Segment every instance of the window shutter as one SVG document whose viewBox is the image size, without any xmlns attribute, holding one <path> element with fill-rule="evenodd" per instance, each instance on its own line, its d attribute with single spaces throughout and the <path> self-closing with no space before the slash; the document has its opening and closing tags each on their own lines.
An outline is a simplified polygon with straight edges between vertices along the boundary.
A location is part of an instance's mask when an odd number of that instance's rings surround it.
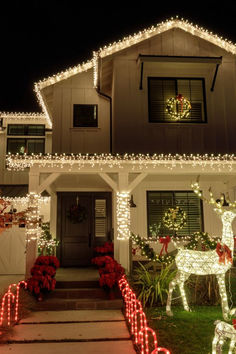
<svg viewBox="0 0 236 354">
<path fill-rule="evenodd" d="M 106 203 L 106 199 L 96 199 L 95 202 L 95 237 L 106 237 L 107 231 L 107 216 Z"/>
</svg>

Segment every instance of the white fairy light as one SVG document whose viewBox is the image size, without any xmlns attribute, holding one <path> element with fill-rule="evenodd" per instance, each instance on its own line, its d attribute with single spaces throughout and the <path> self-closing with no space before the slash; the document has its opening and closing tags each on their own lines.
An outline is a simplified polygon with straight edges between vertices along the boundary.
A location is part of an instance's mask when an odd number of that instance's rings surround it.
<svg viewBox="0 0 236 354">
<path fill-rule="evenodd" d="M 64 154 L 48 154 L 44 155 L 40 154 L 22 155 L 18 154 L 14 155 L 9 153 L 6 157 L 7 166 L 9 170 L 20 171 L 38 164 L 39 167 L 51 167 L 70 168 L 74 167 L 81 169 L 85 167 L 98 168 L 102 169 L 105 167 L 109 167 L 109 169 L 120 169 L 128 166 L 133 170 L 140 170 L 148 168 L 152 168 L 163 167 L 169 170 L 186 167 L 196 168 L 216 170 L 220 172 L 225 170 L 232 171 L 233 167 L 236 167 L 236 157 L 234 154 L 216 155 L 187 155 L 155 154 L 151 155 L 147 154 L 126 154 L 122 155 L 102 154 L 87 155 L 79 154 L 72 154 L 68 155 Z"/>
<path fill-rule="evenodd" d="M 26 120 L 35 121 L 46 120 L 46 118 L 45 114 L 41 113 L 32 112 L 28 113 L 22 112 L 0 112 L 0 118 L 2 118 L 6 120 L 6 121 L 15 120 Z"/>
<path fill-rule="evenodd" d="M 117 192 L 117 239 L 120 240 L 124 240 L 129 239 L 130 235 L 130 207 L 129 203 L 130 199 L 130 193 L 124 192 Z"/>
<path fill-rule="evenodd" d="M 49 127 L 52 127 L 52 121 L 41 91 L 45 87 L 52 85 L 62 80 L 65 80 L 76 74 L 87 71 L 93 68 L 94 72 L 94 84 L 97 88 L 97 81 L 98 73 L 97 60 L 95 61 L 99 56 L 103 58 L 128 48 L 143 41 L 173 28 L 179 28 L 195 36 L 197 36 L 219 47 L 232 54 L 236 55 L 236 44 L 233 44 L 232 42 L 210 32 L 203 28 L 188 22 L 187 20 L 177 18 L 172 18 L 139 32 L 124 38 L 123 39 L 103 47 L 93 54 L 93 58 L 85 63 L 79 64 L 66 70 L 44 79 L 36 83 L 34 87 L 38 101 L 48 121 Z"/>
<path fill-rule="evenodd" d="M 211 192 L 209 201 L 201 195 L 199 183 L 197 182 L 191 185 L 197 195 L 210 204 L 214 204 L 215 206 L 214 210 L 220 217 L 223 225 L 221 243 L 228 253 L 223 253 L 224 259 L 219 258 L 221 254 L 217 250 L 203 251 L 197 251 L 185 249 L 183 247 L 178 247 L 178 252 L 175 258 L 176 265 L 178 270 L 175 279 L 170 283 L 166 309 L 168 315 L 172 316 L 171 307 L 172 293 L 177 284 L 179 285 L 182 299 L 185 311 L 189 311 L 189 309 L 184 288 L 184 282 L 188 279 L 191 274 L 200 275 L 206 275 L 215 274 L 218 282 L 221 299 L 222 310 L 224 319 L 227 320 L 229 316 L 230 311 L 228 306 L 228 302 L 225 284 L 225 273 L 232 267 L 232 257 L 234 246 L 234 236 L 232 228 L 232 222 L 236 216 L 236 209 L 229 206 L 223 206 L 223 202 L 219 203 L 215 201 Z"/>
<path fill-rule="evenodd" d="M 234 326 L 222 321 L 215 321 L 216 326 L 215 329 L 215 335 L 213 339 L 212 346 L 212 354 L 222 353 L 221 352 L 221 348 L 224 343 L 225 339 L 230 339 L 230 344 L 228 354 L 233 354 L 233 351 L 235 347 L 236 339 L 236 331 L 234 327 Z"/>
<path fill-rule="evenodd" d="M 41 196 L 35 193 L 29 193 L 28 198 L 27 218 L 26 219 L 26 232 L 27 242 L 32 240 L 36 240 L 40 237 L 41 233 L 40 221 L 39 208 L 39 201 L 41 197 Z"/>
</svg>

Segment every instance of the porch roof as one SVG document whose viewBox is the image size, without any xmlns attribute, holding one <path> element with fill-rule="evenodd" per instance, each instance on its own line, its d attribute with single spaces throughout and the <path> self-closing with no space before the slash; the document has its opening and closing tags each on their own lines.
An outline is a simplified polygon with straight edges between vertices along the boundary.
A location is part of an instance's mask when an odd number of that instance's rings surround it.
<svg viewBox="0 0 236 354">
<path fill-rule="evenodd" d="M 127 171 L 131 172 L 162 173 L 173 173 L 173 172 L 182 174 L 187 173 L 194 174 L 198 173 L 227 174 L 236 174 L 236 157 L 234 154 L 216 155 L 210 155 L 206 154 L 202 155 L 187 155 L 155 154 L 151 155 L 147 154 L 126 154 L 122 155 L 116 154 L 115 155 L 109 154 L 72 154 L 68 155 L 64 154 L 30 155 L 13 155 L 9 154 L 7 157 L 7 165 L 9 170 L 19 171 L 27 168 L 36 169 L 40 169 L 40 172 L 58 172 L 62 173 L 75 172 L 88 172 L 93 173 L 102 172 L 118 172 Z"/>
</svg>

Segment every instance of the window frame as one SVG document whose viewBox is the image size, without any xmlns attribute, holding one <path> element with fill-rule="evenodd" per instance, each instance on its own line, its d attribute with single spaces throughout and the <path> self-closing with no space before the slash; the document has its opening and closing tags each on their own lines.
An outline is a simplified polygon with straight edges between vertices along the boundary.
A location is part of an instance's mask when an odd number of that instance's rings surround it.
<svg viewBox="0 0 236 354">
<path fill-rule="evenodd" d="M 8 124 L 7 129 L 7 135 L 10 136 L 31 136 L 38 136 L 42 137 L 45 136 L 45 124 Z M 29 134 L 29 131 L 28 127 L 32 127 L 33 126 L 39 126 L 43 127 L 43 134 Z M 23 126 L 24 134 L 14 134 L 9 132 L 11 126 Z"/>
<path fill-rule="evenodd" d="M 206 95 L 206 91 L 205 78 L 203 77 L 166 77 L 152 76 L 148 76 L 147 79 L 148 99 L 148 122 L 150 123 L 171 124 L 207 124 L 207 114 Z M 154 120 L 156 121 L 151 120 L 150 111 L 151 102 L 150 93 L 150 81 L 153 80 L 175 80 L 175 86 L 176 96 L 178 92 L 177 89 L 177 80 L 201 80 L 202 82 L 203 98 L 204 120 L 200 121 L 196 121 L 190 120 L 192 119 L 182 121 L 180 120 L 176 121 L 172 120 Z"/>
<path fill-rule="evenodd" d="M 10 153 L 12 152 L 8 152 L 9 146 L 9 140 L 20 140 L 24 141 L 24 146 L 28 147 L 27 146 L 27 142 L 30 140 L 39 140 L 43 142 L 43 152 L 40 153 L 45 154 L 45 139 L 43 138 L 33 138 L 35 137 L 23 138 L 19 137 L 19 138 L 16 136 L 8 138 L 7 139 L 7 149 L 6 154 Z M 19 153 L 20 155 L 20 152 Z M 27 153 L 28 155 L 28 152 Z"/>
<path fill-rule="evenodd" d="M 147 223 L 147 235 L 148 239 L 152 239 L 151 235 L 150 237 L 149 224 L 149 218 L 148 201 L 148 194 L 156 192 L 157 193 L 188 193 L 190 192 L 194 194 L 195 193 L 191 190 L 146 190 L 146 205 L 147 219 L 146 217 Z M 204 232 L 204 216 L 203 203 L 202 199 L 199 198 L 200 206 L 200 231 L 203 232 Z M 183 235 L 179 235 L 179 237 L 186 237 Z M 172 207 L 174 206 L 169 206 Z M 161 234 L 160 236 L 162 236 Z"/>
<path fill-rule="evenodd" d="M 76 129 L 94 129 L 98 128 L 98 104 L 88 104 L 74 103 L 73 106 L 73 128 Z M 74 112 L 75 106 L 91 106 L 96 107 L 96 125 L 92 126 L 80 125 L 82 126 L 75 125 L 75 116 Z"/>
</svg>

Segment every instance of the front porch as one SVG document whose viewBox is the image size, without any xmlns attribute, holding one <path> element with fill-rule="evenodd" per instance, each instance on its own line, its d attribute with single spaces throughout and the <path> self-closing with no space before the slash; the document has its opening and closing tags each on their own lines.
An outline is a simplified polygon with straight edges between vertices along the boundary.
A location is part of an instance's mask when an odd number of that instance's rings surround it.
<svg viewBox="0 0 236 354">
<path fill-rule="evenodd" d="M 96 235 L 96 229 L 93 225 L 92 232 L 91 239 L 85 237 L 85 243 L 92 247 L 101 244 L 107 240 L 112 240 L 114 244 L 114 257 L 129 273 L 131 262 L 131 253 L 129 237 L 131 231 L 145 238 L 149 237 L 147 210 L 147 191 L 191 191 L 190 183 L 196 179 L 201 174 L 201 189 L 206 196 L 210 185 L 215 194 L 219 196 L 222 192 L 229 193 L 231 199 L 235 199 L 236 175 L 236 162 L 233 156 L 221 156 L 217 157 L 205 156 L 164 156 L 128 155 L 123 157 L 108 155 L 95 155 L 91 156 L 73 155 L 68 156 L 64 155 L 58 156 L 10 157 L 8 163 L 11 168 L 16 169 L 30 167 L 29 174 L 29 192 L 39 196 L 45 190 L 51 195 L 50 218 L 51 232 L 56 239 L 60 233 L 58 220 L 60 216 L 58 212 L 58 200 L 60 193 L 72 193 L 76 201 L 76 196 L 85 193 L 111 193 L 111 203 L 109 207 L 111 222 L 111 233 L 106 231 L 106 235 Z M 222 227 L 221 223 L 210 206 L 206 204 L 203 208 L 204 229 L 212 235 L 220 236 Z M 36 256 L 37 240 L 31 240 L 27 252 L 27 274 L 30 269 Z M 131 194 L 133 197 L 133 201 L 136 207 L 131 207 Z M 154 249 L 160 247 L 157 242 L 153 242 Z M 96 210 L 92 210 L 93 218 Z M 174 246 L 170 244 L 170 251 Z"/>
</svg>

